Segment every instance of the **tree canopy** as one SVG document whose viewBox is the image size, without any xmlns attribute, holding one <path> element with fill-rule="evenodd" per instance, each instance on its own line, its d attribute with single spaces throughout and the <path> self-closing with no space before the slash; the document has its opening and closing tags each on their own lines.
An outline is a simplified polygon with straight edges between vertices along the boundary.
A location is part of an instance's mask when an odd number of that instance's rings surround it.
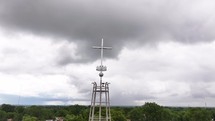
<svg viewBox="0 0 215 121">
<path fill-rule="evenodd" d="M 197 108 L 175 107 L 164 107 L 159 105 L 155 103 L 145 103 L 145 104 L 141 106 L 131 107 L 111 107 L 111 115 L 112 121 L 126 121 L 130 118 L 130 121 L 210 121 L 215 118 L 215 108 Z M 0 121 L 5 121 L 8 119 L 13 119 L 13 121 L 38 121 L 51 120 L 55 120 L 56 117 L 61 117 L 66 121 L 86 121 L 88 120 L 89 110 L 89 106 L 74 105 L 68 106 L 17 106 L 5 104 L 4 104 L 0 106 Z"/>
</svg>

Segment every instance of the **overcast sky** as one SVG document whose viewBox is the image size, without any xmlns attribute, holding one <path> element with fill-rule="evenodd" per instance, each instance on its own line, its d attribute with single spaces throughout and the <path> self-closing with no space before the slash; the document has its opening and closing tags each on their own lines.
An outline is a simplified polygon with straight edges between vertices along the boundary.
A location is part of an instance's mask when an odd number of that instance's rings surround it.
<svg viewBox="0 0 215 121">
<path fill-rule="evenodd" d="M 104 73 L 104 81 L 110 82 L 110 91 L 111 105 L 142 105 L 146 102 L 155 102 L 160 105 L 169 106 L 211 106 L 215 107 L 215 40 L 215 0 L 209 0 L 116 0 L 7 0 L 0 0 L 0 104 L 7 103 L 11 104 L 32 105 L 62 105 L 79 104 L 90 105 L 92 89 L 92 82 L 99 82 L 99 76 L 95 69 L 100 63 L 98 50 L 93 50 L 91 47 L 95 45 L 99 45 L 103 37 L 105 46 L 112 46 L 114 49 L 105 51 L 105 60 L 103 64 L 107 66 L 108 71 Z"/>
</svg>

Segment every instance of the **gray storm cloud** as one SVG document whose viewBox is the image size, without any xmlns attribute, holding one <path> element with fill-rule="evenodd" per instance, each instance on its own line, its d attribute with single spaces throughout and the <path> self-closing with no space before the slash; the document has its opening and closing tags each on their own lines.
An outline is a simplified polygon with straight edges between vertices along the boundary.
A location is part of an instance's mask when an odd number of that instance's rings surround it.
<svg viewBox="0 0 215 121">
<path fill-rule="evenodd" d="M 184 0 L 179 1 L 175 0 L 161 0 L 157 1 L 153 0 L 121 0 L 117 1 L 111 0 L 106 1 L 96 0 L 74 0 L 70 1 L 48 0 L 18 0 L 14 1 L 10 0 L 0 0 L 0 25 L 11 30 L 28 32 L 40 35 L 63 38 L 70 42 L 74 42 L 78 45 L 76 54 L 81 55 L 81 60 L 75 60 L 68 56 L 64 56 L 62 60 L 58 63 L 63 65 L 72 61 L 75 62 L 87 62 L 92 61 L 98 58 L 96 53 L 93 51 L 88 51 L 90 46 L 98 45 L 99 40 L 104 37 L 105 41 L 105 45 L 113 46 L 113 51 L 108 52 L 107 57 L 116 58 L 122 47 L 131 43 L 135 43 L 135 45 L 140 45 L 148 43 L 154 43 L 162 41 L 167 41 L 171 40 L 186 43 L 206 42 L 213 41 L 215 37 L 214 30 L 215 26 L 214 22 L 215 16 L 213 13 L 215 6 L 210 0 L 206 0 L 205 2 L 190 0 L 189 2 Z M 59 52 L 59 56 L 63 55 L 63 53 Z"/>
</svg>

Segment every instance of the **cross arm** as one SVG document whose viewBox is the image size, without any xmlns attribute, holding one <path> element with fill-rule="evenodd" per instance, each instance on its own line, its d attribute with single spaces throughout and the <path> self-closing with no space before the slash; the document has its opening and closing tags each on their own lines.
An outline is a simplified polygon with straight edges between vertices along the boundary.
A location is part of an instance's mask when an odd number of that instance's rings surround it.
<svg viewBox="0 0 215 121">
<path fill-rule="evenodd" d="M 91 48 L 96 49 L 112 49 L 112 47 L 104 47 L 94 46 Z"/>
</svg>

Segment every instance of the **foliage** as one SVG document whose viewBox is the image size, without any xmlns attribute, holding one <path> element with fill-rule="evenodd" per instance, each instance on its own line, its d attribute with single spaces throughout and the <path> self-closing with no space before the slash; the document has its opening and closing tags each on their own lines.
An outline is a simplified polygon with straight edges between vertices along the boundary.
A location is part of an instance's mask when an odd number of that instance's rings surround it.
<svg viewBox="0 0 215 121">
<path fill-rule="evenodd" d="M 112 121 L 127 121 L 125 120 L 129 119 L 132 121 L 210 121 L 215 118 L 215 108 L 194 108 L 172 107 L 163 107 L 155 103 L 146 103 L 142 106 L 132 107 L 111 107 L 111 115 Z M 10 118 L 11 118 L 15 121 L 43 121 L 49 119 L 55 119 L 55 117 L 63 117 L 64 121 L 86 121 L 88 120 L 89 110 L 89 106 L 74 105 L 68 106 L 16 106 L 5 104 L 4 104 L 0 106 L 0 121 L 5 121 Z"/>
<path fill-rule="evenodd" d="M 129 114 L 129 118 L 133 121 L 144 121 L 144 116 L 145 118 L 143 111 L 143 109 L 139 107 L 134 108 L 133 110 L 131 110 Z"/>
<path fill-rule="evenodd" d="M 126 117 L 125 116 L 122 112 L 123 111 L 117 110 L 113 110 L 112 109 L 111 114 L 112 121 L 126 121 Z"/>
<path fill-rule="evenodd" d="M 1 110 L 0 111 L 0 121 L 2 121 L 6 120 L 6 112 Z"/>
<path fill-rule="evenodd" d="M 163 111 L 161 106 L 160 106 L 155 103 L 147 103 L 141 108 L 143 108 L 144 118 L 143 116 L 144 120 L 145 121 L 163 121 L 162 115 Z"/>
<path fill-rule="evenodd" d="M 37 118 L 32 116 L 27 115 L 23 116 L 23 117 L 22 121 L 37 121 Z"/>
<path fill-rule="evenodd" d="M 189 109 L 188 112 L 189 121 L 198 121 L 196 120 L 201 121 L 211 121 L 211 116 L 210 112 L 205 109 L 197 108 L 191 108 L 193 109 Z"/>
<path fill-rule="evenodd" d="M 1 106 L 1 110 L 5 111 L 6 112 L 14 112 L 15 108 L 16 107 L 8 104 L 4 104 Z"/>
<path fill-rule="evenodd" d="M 83 117 L 80 115 L 74 116 L 76 115 L 70 114 L 72 115 L 67 114 L 64 120 L 67 121 L 84 121 Z"/>
</svg>

